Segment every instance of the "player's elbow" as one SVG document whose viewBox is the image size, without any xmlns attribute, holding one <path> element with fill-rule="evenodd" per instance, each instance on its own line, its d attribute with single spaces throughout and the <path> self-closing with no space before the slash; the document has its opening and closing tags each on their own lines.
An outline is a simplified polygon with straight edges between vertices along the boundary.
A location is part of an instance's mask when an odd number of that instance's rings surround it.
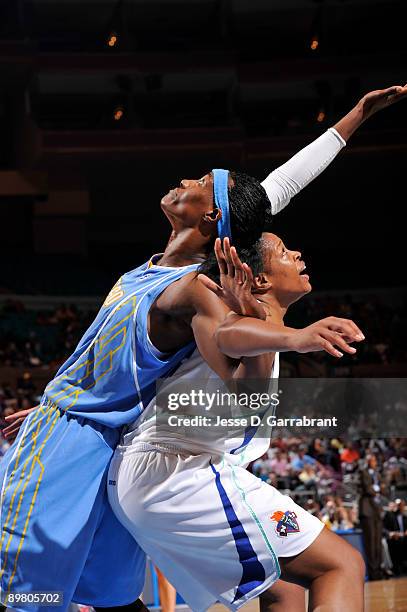
<svg viewBox="0 0 407 612">
<path fill-rule="evenodd" d="M 225 322 L 219 326 L 215 334 L 215 340 L 220 351 L 224 354 L 232 358 L 238 358 L 241 356 L 236 345 L 236 340 L 237 336 L 235 331 L 232 326 Z"/>
</svg>

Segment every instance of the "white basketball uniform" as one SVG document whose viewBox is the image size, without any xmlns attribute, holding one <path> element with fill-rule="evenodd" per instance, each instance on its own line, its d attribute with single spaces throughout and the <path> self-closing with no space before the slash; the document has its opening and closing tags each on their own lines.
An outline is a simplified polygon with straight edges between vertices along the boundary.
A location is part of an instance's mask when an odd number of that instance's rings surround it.
<svg viewBox="0 0 407 612">
<path fill-rule="evenodd" d="M 323 523 L 275 489 L 247 471 L 245 465 L 266 453 L 270 442 L 259 429 L 231 443 L 227 433 L 216 438 L 200 437 L 196 430 L 184 430 L 155 422 L 155 399 L 146 409 L 142 417 L 122 438 L 122 442 L 117 448 L 111 464 L 108 481 L 109 500 L 118 519 L 133 535 L 139 544 L 167 577 L 194 612 L 204 611 L 217 601 L 234 611 L 270 587 L 280 576 L 278 558 L 296 555 L 307 549 L 323 529 Z M 202 381 L 216 376 L 196 350 L 164 384 L 166 391 L 181 380 Z M 279 357 L 276 353 L 272 376 L 275 380 L 278 376 Z"/>
</svg>

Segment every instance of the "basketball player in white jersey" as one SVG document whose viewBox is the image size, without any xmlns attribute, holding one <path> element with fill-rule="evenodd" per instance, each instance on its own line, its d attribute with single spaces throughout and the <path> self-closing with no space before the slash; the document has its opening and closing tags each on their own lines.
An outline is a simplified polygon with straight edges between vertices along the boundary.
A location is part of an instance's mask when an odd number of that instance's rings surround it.
<svg viewBox="0 0 407 612">
<path fill-rule="evenodd" d="M 325 528 L 320 521 L 273 488 L 246 471 L 246 465 L 266 451 L 270 440 L 259 430 L 260 436 L 247 430 L 243 437 L 230 439 L 229 434 L 204 435 L 197 429 L 171 426 L 168 421 L 156 422 L 154 417 L 156 405 L 154 400 L 146 409 L 142 417 L 124 437 L 113 458 L 109 474 L 109 499 L 117 517 L 178 590 L 194 612 L 207 610 L 217 600 L 233 610 L 260 594 L 276 582 L 280 575 L 310 588 L 311 609 L 360 611 L 363 605 L 364 564 L 358 552 Z M 278 375 L 278 353 L 270 353 L 267 343 L 271 323 L 284 329 L 283 318 L 288 307 L 312 289 L 300 253 L 288 250 L 277 236 L 265 233 L 260 242 L 263 270 L 253 278 L 248 267 L 241 265 L 235 252 L 225 239 L 226 259 L 222 254 L 217 240 L 217 252 L 222 274 L 222 289 L 205 280 L 205 284 L 229 303 L 234 301 L 237 310 L 257 308 L 258 301 L 266 313 L 266 320 L 244 317 L 231 313 L 219 328 L 215 338 L 222 351 L 245 366 L 254 355 L 263 357 L 265 370 L 275 379 Z M 216 376 L 196 350 L 160 388 L 168 395 L 182 381 L 204 381 Z M 323 334 L 327 352 L 336 352 L 338 320 L 332 319 L 315 324 L 315 335 Z M 352 322 L 345 322 L 340 341 L 341 348 L 350 354 L 356 351 L 347 344 L 347 324 L 352 340 L 355 336 Z M 252 282 L 255 299 L 247 297 L 247 290 Z M 250 375 L 250 365 L 245 372 Z"/>
</svg>

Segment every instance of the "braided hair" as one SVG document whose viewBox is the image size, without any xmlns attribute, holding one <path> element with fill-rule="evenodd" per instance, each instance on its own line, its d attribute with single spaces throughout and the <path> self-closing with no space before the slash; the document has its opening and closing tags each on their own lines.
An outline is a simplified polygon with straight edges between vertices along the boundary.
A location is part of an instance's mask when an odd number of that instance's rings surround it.
<svg viewBox="0 0 407 612">
<path fill-rule="evenodd" d="M 265 190 L 257 179 L 244 173 L 230 171 L 230 175 L 233 180 L 234 184 L 228 191 L 232 239 L 232 243 L 236 248 L 242 261 L 251 267 L 255 275 L 261 271 L 262 264 L 258 241 L 266 225 L 269 226 L 271 215 L 270 202 Z M 200 265 L 198 272 L 205 274 L 214 280 L 219 281 L 219 271 L 217 261 L 212 249 L 206 260 Z"/>
</svg>

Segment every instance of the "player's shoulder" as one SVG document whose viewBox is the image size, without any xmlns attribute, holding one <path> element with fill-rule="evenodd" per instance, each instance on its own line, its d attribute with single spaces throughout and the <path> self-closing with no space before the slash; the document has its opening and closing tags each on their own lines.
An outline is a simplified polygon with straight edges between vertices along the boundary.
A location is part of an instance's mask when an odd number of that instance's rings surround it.
<svg viewBox="0 0 407 612">
<path fill-rule="evenodd" d="M 180 309 L 195 312 L 205 307 L 210 307 L 213 301 L 219 302 L 217 297 L 208 289 L 203 285 L 199 279 L 196 270 L 186 274 L 167 287 L 158 300 L 158 306 L 166 310 L 171 310 Z"/>
<path fill-rule="evenodd" d="M 181 307 L 183 309 L 192 303 L 193 288 L 197 276 L 195 271 L 191 271 L 177 279 L 172 281 L 162 292 L 157 299 L 157 305 L 160 310 L 167 311 L 177 310 Z"/>
</svg>

